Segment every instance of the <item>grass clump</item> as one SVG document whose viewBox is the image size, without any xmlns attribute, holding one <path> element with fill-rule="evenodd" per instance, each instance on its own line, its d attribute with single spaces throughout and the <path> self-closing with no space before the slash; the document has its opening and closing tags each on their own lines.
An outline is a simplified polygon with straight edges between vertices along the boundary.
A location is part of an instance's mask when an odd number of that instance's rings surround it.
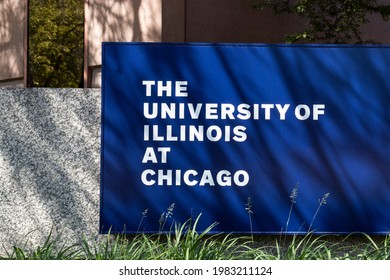
<svg viewBox="0 0 390 280">
<path fill-rule="evenodd" d="M 196 231 L 201 214 L 195 219 L 191 219 L 182 224 L 174 222 L 172 231 L 150 235 L 140 233 L 133 236 L 108 234 L 91 241 L 85 235 L 80 243 L 68 245 L 63 243 L 61 235 L 54 236 L 52 230 L 42 245 L 34 249 L 27 249 L 27 242 L 22 246 L 13 246 L 11 250 L 7 251 L 5 256 L 1 256 L 0 259 L 17 260 L 390 260 L 390 235 L 377 237 L 373 237 L 366 234 L 353 234 L 346 236 L 317 235 L 310 233 L 299 235 L 285 235 L 282 241 L 279 236 L 250 236 L 236 236 L 229 234 L 208 234 L 217 225 L 214 223 L 201 232 Z"/>
<path fill-rule="evenodd" d="M 81 250 L 76 244 L 72 245 L 68 245 L 62 242 L 62 235 L 60 234 L 54 237 L 53 236 L 53 230 L 51 229 L 49 233 L 42 246 L 38 246 L 36 249 L 31 250 L 25 249 L 27 247 L 27 242 L 21 246 L 13 246 L 11 251 L 5 250 L 7 256 L 0 256 L 0 259 L 23 260 L 69 260 L 78 259 L 78 256 Z"/>
<path fill-rule="evenodd" d="M 169 206 L 166 212 L 161 214 L 158 233 L 149 235 L 142 232 L 142 222 L 147 217 L 148 209 L 142 212 L 142 216 L 136 234 L 131 236 L 123 234 L 109 234 L 98 236 L 92 240 L 85 235 L 78 243 L 68 245 L 64 243 L 61 234 L 54 236 L 52 229 L 42 245 L 34 249 L 28 249 L 27 242 L 21 246 L 13 246 L 11 250 L 6 250 L 5 256 L 0 256 L 0 259 L 19 260 L 390 260 L 390 235 L 375 237 L 363 233 L 344 236 L 316 235 L 312 228 L 315 220 L 321 208 L 326 204 L 329 197 L 329 193 L 324 194 L 318 201 L 318 205 L 306 233 L 289 235 L 288 231 L 293 209 L 298 197 L 298 182 L 293 188 L 290 197 L 291 203 L 285 228 L 279 236 L 254 236 L 253 232 L 252 217 L 254 213 L 252 209 L 252 200 L 249 196 L 244 208 L 248 215 L 250 231 L 250 236 L 237 236 L 230 234 L 210 234 L 217 223 L 212 224 L 202 231 L 196 229 L 202 214 L 188 220 L 182 224 L 177 222 L 173 219 L 174 203 Z"/>
</svg>

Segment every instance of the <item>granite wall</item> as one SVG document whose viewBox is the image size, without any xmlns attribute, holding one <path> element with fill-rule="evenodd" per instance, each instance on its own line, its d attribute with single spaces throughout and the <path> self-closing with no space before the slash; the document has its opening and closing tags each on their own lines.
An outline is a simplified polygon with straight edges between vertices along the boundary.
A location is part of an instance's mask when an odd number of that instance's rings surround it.
<svg viewBox="0 0 390 280">
<path fill-rule="evenodd" d="M 42 243 L 52 229 L 55 234 L 62 233 L 67 242 L 77 242 L 82 235 L 97 236 L 99 224 L 100 137 L 100 89 L 52 89 L 34 88 L 28 89 L 0 88 L 0 254 L 14 245 L 36 247 Z"/>
</svg>

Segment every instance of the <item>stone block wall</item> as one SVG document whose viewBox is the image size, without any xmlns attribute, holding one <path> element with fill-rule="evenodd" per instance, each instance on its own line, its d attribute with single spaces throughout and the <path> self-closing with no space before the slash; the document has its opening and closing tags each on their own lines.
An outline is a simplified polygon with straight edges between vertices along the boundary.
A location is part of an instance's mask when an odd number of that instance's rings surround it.
<svg viewBox="0 0 390 280">
<path fill-rule="evenodd" d="M 29 246 L 39 246 L 53 229 L 54 234 L 62 233 L 65 239 L 71 243 L 79 241 L 83 234 L 97 237 L 99 228 L 100 136 L 100 121 L 101 93 L 100 89 L 86 89 L 0 88 L 0 252 L 7 250 L 13 245 L 22 246 L 27 242 Z"/>
</svg>

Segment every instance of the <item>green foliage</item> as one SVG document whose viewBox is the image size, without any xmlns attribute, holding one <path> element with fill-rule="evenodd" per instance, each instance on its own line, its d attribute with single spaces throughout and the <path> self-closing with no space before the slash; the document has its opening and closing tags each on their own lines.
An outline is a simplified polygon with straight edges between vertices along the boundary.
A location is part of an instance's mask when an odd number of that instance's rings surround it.
<svg viewBox="0 0 390 280">
<path fill-rule="evenodd" d="M 181 224 L 174 220 L 168 232 L 163 229 L 167 219 L 172 219 L 175 203 L 171 204 L 161 216 L 159 233 L 151 235 L 138 232 L 142 225 L 142 221 L 147 215 L 148 210 L 143 211 L 137 232 L 134 236 L 128 236 L 124 234 L 110 234 L 102 235 L 91 238 L 84 236 L 80 242 L 69 246 L 64 243 L 60 234 L 53 238 L 52 229 L 43 244 L 35 249 L 27 249 L 28 242 L 21 246 L 13 246 L 10 252 L 6 251 L 6 257 L 0 256 L 0 259 L 16 260 L 47 260 L 58 259 L 69 260 L 73 259 L 78 260 L 340 260 L 390 260 L 390 235 L 385 236 L 382 241 L 376 241 L 370 236 L 366 234 L 360 234 L 357 238 L 352 234 L 340 240 L 340 237 L 327 235 L 317 236 L 310 230 L 321 207 L 326 204 L 330 193 L 326 193 L 318 201 L 318 206 L 308 230 L 306 234 L 287 235 L 288 223 L 291 217 L 292 207 L 290 209 L 285 233 L 282 231 L 280 236 L 271 236 L 272 244 L 261 236 L 258 241 L 254 238 L 251 224 L 252 206 L 252 199 L 248 198 L 245 209 L 248 213 L 251 230 L 251 236 L 234 236 L 230 234 L 211 234 L 217 223 L 213 223 L 201 232 L 196 229 L 202 214 L 198 215 L 195 219 L 192 218 Z M 296 203 L 298 194 L 298 183 L 293 188 L 290 198 L 292 205 Z"/>
<path fill-rule="evenodd" d="M 218 224 L 214 223 L 200 233 L 197 232 L 196 228 L 201 215 L 199 215 L 194 221 L 191 219 L 181 225 L 179 224 L 175 224 L 175 228 L 174 235 L 168 234 L 166 237 L 166 245 L 160 248 L 163 250 L 161 255 L 162 259 L 191 260 L 206 260 L 239 259 L 241 255 L 239 250 L 246 243 L 240 238 L 235 238 L 228 235 L 224 236 L 220 235 L 209 235 L 210 231 Z"/>
<path fill-rule="evenodd" d="M 29 86 L 38 87 L 80 87 L 82 79 L 83 55 L 84 9 L 84 0 L 29 0 L 29 61 Z"/>
<path fill-rule="evenodd" d="M 0 257 L 0 259 L 26 260 L 66 260 L 77 259 L 80 250 L 77 245 L 72 245 L 70 246 L 65 244 L 62 239 L 62 235 L 60 234 L 53 238 L 53 233 L 52 229 L 49 233 L 42 246 L 38 246 L 35 250 L 26 250 L 25 247 L 27 247 L 27 241 L 22 247 L 18 246 L 13 246 L 11 252 L 6 252 L 7 258 Z"/>
<path fill-rule="evenodd" d="M 233 237 L 229 235 L 224 236 L 220 235 L 209 235 L 210 231 L 216 226 L 216 222 L 203 231 L 199 233 L 196 229 L 198 223 L 201 216 L 200 214 L 195 220 L 191 219 L 182 224 L 174 223 L 174 231 L 165 233 L 161 232 L 155 235 L 138 234 L 134 236 L 128 237 L 124 235 L 115 235 L 107 234 L 101 241 L 89 241 L 85 237 L 82 242 L 82 249 L 78 257 L 82 259 L 97 260 L 162 260 L 201 260 L 210 259 L 214 260 L 223 259 L 238 259 L 243 258 L 245 249 L 246 242 L 244 237 Z"/>
<path fill-rule="evenodd" d="M 299 41 L 308 42 L 333 43 L 339 44 L 348 43 L 375 43 L 371 40 L 364 40 L 361 35 L 361 26 L 369 22 L 368 17 L 372 14 L 377 14 L 381 15 L 383 20 L 388 20 L 390 13 L 390 5 L 383 5 L 377 4 L 377 0 L 279 0 L 254 0 L 254 7 L 259 8 L 271 7 L 277 15 L 282 13 L 294 14 L 303 19 L 307 24 L 305 29 L 297 33 L 287 36 L 287 42 L 294 43 Z"/>
<path fill-rule="evenodd" d="M 201 232 L 195 230 L 201 215 L 194 220 L 189 220 L 183 224 L 174 223 L 174 232 L 162 233 L 155 235 L 138 234 L 133 236 L 107 234 L 103 236 L 98 236 L 91 240 L 85 236 L 80 243 L 65 245 L 61 234 L 54 237 L 52 230 L 42 245 L 28 250 L 27 242 L 21 246 L 13 246 L 11 251 L 6 253 L 5 257 L 0 256 L 0 259 L 15 260 L 145 260 L 390 260 L 390 235 L 379 238 L 374 238 L 366 234 L 350 235 L 345 237 L 325 235 L 319 236 L 309 233 L 302 235 L 285 236 L 283 241 L 276 236 L 270 238 L 275 242 L 271 244 L 260 237 L 255 243 L 250 236 L 215 235 L 209 234 L 216 225 L 216 222 Z"/>
<path fill-rule="evenodd" d="M 296 235 L 292 236 L 291 242 L 286 242 L 283 244 L 279 244 L 277 240 L 275 245 L 276 251 L 275 258 L 279 260 L 325 260 L 332 259 L 332 245 L 322 236 L 316 236 L 316 237 L 311 234 L 307 234 L 302 236 Z"/>
<path fill-rule="evenodd" d="M 144 235 L 138 235 L 131 239 L 129 239 L 124 235 L 114 235 L 108 234 L 100 240 L 94 240 L 90 241 L 84 236 L 81 246 L 82 249 L 79 255 L 79 259 L 94 260 L 135 260 L 150 259 L 150 255 L 154 255 L 155 250 L 158 250 L 159 245 L 157 244 L 151 239 Z"/>
</svg>

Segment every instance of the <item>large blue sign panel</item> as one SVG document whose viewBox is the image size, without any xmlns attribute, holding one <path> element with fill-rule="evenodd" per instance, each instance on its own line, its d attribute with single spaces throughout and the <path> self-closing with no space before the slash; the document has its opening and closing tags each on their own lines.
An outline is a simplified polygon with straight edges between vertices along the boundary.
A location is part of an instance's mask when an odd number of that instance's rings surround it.
<svg viewBox="0 0 390 280">
<path fill-rule="evenodd" d="M 149 233 L 170 230 L 174 223 L 183 223 L 202 214 L 197 227 L 200 231 L 217 222 L 214 232 L 255 233 L 304 233 L 311 230 L 320 233 L 346 233 L 350 232 L 389 233 L 390 226 L 390 47 L 379 46 L 195 44 L 130 43 L 103 43 L 101 197 L 101 232 Z"/>
</svg>

